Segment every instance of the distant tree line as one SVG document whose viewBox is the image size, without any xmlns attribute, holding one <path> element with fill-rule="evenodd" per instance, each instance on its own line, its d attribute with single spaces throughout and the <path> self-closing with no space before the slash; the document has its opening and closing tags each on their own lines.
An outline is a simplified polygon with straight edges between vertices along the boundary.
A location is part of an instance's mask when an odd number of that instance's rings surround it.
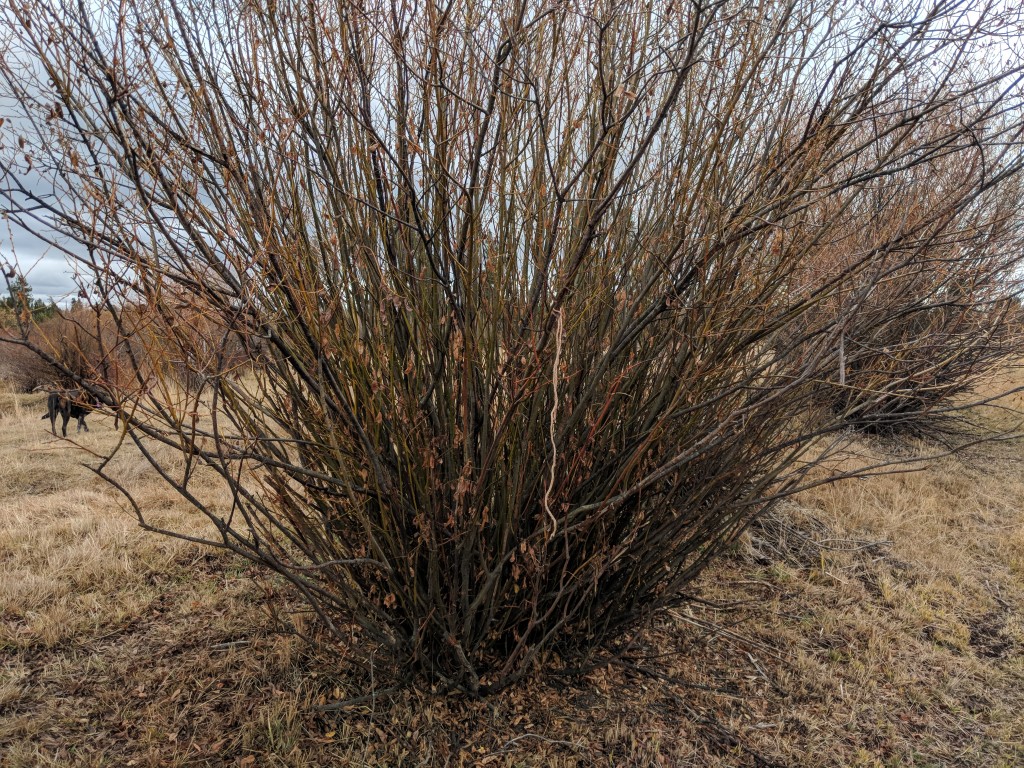
<svg viewBox="0 0 1024 768">
<path fill-rule="evenodd" d="M 7 281 L 7 293 L 0 298 L 0 324 L 6 328 L 14 327 L 16 323 L 15 318 L 19 313 L 29 313 L 31 321 L 39 322 L 53 316 L 57 311 L 57 306 L 52 299 L 48 302 L 32 297 L 32 289 L 22 276 L 13 275 Z"/>
</svg>

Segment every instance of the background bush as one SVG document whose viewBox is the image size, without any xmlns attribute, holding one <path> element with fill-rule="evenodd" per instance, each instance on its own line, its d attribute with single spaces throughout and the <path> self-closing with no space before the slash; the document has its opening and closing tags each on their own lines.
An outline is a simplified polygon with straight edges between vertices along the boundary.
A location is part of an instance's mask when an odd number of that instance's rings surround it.
<svg viewBox="0 0 1024 768">
<path fill-rule="evenodd" d="M 806 266 L 809 286 L 837 279 L 837 292 L 815 306 L 813 321 L 830 328 L 834 353 L 824 379 L 817 384 L 818 396 L 840 418 L 865 432 L 951 438 L 972 400 L 967 397 L 987 377 L 1020 354 L 1019 313 L 1020 267 L 1024 251 L 1020 221 L 1021 179 L 998 176 L 1008 153 L 1018 153 L 1019 126 L 997 118 L 977 126 L 979 141 L 965 140 L 961 149 L 925 165 L 912 166 L 870 186 L 850 210 L 848 227 Z M 943 120 L 957 120 L 961 105 L 943 108 Z M 870 260 L 870 268 L 850 273 L 849 266 Z"/>
</svg>

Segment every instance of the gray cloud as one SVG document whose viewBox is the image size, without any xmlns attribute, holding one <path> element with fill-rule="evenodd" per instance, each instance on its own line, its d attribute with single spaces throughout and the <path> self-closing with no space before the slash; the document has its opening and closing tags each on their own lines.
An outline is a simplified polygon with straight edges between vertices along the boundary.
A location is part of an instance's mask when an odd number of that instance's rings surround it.
<svg viewBox="0 0 1024 768">
<path fill-rule="evenodd" d="M 0 261 L 13 262 L 32 288 L 32 297 L 46 301 L 52 300 L 60 304 L 65 304 L 73 298 L 78 291 L 74 278 L 75 268 L 67 256 L 28 232 L 13 227 L 0 247 Z"/>
</svg>

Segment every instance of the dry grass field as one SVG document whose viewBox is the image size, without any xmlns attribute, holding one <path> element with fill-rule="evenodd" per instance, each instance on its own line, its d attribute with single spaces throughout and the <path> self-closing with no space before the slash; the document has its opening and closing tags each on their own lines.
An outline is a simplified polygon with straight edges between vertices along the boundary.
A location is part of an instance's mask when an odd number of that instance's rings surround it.
<svg viewBox="0 0 1024 768">
<path fill-rule="evenodd" d="M 627 642 L 616 660 L 600 659 L 581 677 L 555 676 L 483 702 L 392 689 L 392 671 L 354 636 L 350 646 L 311 645 L 284 631 L 280 618 L 297 610 L 277 581 L 233 556 L 141 531 L 116 493 L 84 468 L 91 454 L 50 435 L 41 397 L 0 394 L 0 766 L 326 766 L 330 765 L 665 766 L 1013 766 L 1024 762 L 1024 443 L 1011 441 L 990 444 L 958 457 L 930 461 L 917 472 L 849 481 L 805 493 L 743 537 L 733 553 L 701 578 L 696 601 L 664 616 Z M 138 454 L 126 447 L 116 458 L 116 472 L 146 506 L 180 529 L 202 530 L 205 522 L 160 484 Z M 95 413 L 77 443 L 94 452 L 117 441 L 111 419 Z M 862 442 L 864 454 L 924 451 L 926 447 Z M 363 701 L 339 711 L 323 708 L 334 701 L 364 696 Z"/>
</svg>

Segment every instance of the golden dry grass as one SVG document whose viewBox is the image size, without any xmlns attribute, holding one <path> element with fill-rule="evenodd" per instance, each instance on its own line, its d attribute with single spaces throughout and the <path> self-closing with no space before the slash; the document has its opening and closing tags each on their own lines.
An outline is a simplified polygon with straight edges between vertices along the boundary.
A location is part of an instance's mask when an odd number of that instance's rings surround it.
<svg viewBox="0 0 1024 768">
<path fill-rule="evenodd" d="M 141 531 L 114 491 L 80 465 L 88 455 L 49 435 L 40 396 L 0 396 L 0 766 L 328 765 L 1009 766 L 1024 764 L 1024 468 L 1019 441 L 992 444 L 961 457 L 936 460 L 914 473 L 854 480 L 809 491 L 751 530 L 697 585 L 700 600 L 663 615 L 626 642 L 618 660 L 600 659 L 582 678 L 548 677 L 486 701 L 434 697 L 407 689 L 388 692 L 393 672 L 354 635 L 350 645 L 313 647 L 282 631 L 274 617 L 297 611 L 277 581 L 235 557 Z M 205 531 L 205 521 L 157 482 L 137 452 L 125 448 L 116 461 L 117 474 L 162 520 L 184 531 Z M 109 418 L 94 413 L 80 445 L 99 450 L 117 440 Z M 337 712 L 316 707 L 375 691 L 382 696 Z M 925 448 L 861 443 L 859 450 L 872 455 Z M 209 497 L 228 504 L 211 481 Z"/>
</svg>

